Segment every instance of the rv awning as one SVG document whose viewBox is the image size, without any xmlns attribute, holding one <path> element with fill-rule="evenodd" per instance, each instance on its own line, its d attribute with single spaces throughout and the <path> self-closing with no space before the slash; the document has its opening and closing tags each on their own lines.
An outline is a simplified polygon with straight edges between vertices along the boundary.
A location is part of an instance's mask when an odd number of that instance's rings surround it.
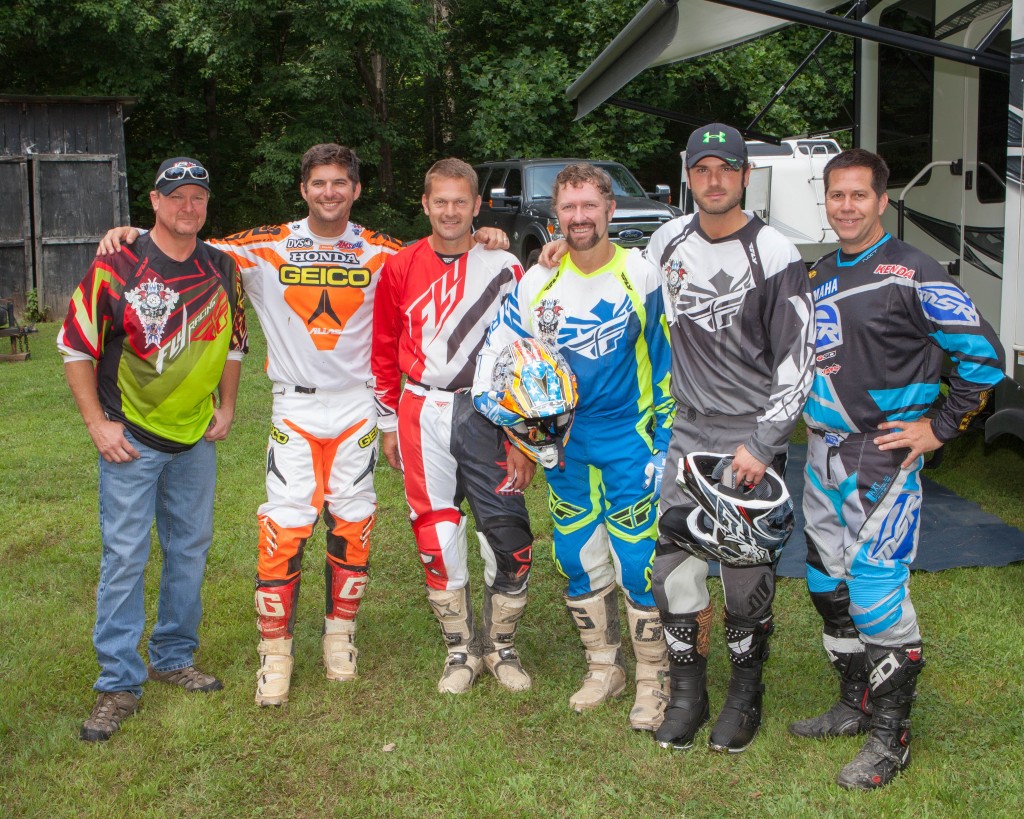
<svg viewBox="0 0 1024 819">
<path fill-rule="evenodd" d="M 576 103 L 576 120 L 589 113 L 647 68 L 690 59 L 744 43 L 796 22 L 1008 74 L 1009 59 L 945 43 L 940 40 L 896 31 L 825 13 L 833 9 L 850 5 L 849 0 L 794 0 L 786 4 L 774 0 L 650 0 L 565 92 Z"/>
</svg>

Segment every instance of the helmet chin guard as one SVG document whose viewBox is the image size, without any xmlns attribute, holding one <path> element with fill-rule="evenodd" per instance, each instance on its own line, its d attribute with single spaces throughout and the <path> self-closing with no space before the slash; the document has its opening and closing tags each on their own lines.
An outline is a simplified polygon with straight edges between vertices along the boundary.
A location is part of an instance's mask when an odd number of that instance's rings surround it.
<svg viewBox="0 0 1024 819">
<path fill-rule="evenodd" d="M 525 338 L 508 345 L 500 352 L 493 371 L 492 382 L 494 390 L 500 395 L 500 405 L 521 418 L 516 423 L 504 426 L 505 433 L 513 445 L 543 467 L 549 469 L 564 465 L 564 447 L 568 440 L 578 398 L 575 378 L 562 355 L 533 338 Z"/>
<path fill-rule="evenodd" d="M 754 487 L 732 487 L 732 455 L 706 452 L 693 452 L 683 460 L 677 482 L 696 500 L 697 506 L 689 515 L 686 522 L 691 542 L 682 544 L 695 553 L 733 567 L 774 564 L 794 527 L 794 505 L 784 481 L 774 469 L 768 468 L 760 482 Z"/>
</svg>

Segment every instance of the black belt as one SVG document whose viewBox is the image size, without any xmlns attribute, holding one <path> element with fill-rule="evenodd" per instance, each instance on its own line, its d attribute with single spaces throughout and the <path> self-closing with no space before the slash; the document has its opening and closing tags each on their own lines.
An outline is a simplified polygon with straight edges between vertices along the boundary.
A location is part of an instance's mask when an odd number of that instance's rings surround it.
<svg viewBox="0 0 1024 819">
<path fill-rule="evenodd" d="M 315 394 L 318 390 L 314 387 L 310 387 L 298 386 L 297 385 L 293 387 L 293 392 L 301 394 Z"/>
<path fill-rule="evenodd" d="M 439 387 L 425 384 L 409 377 L 406 377 L 406 382 L 427 391 L 432 391 L 434 390 L 448 392 L 456 392 L 462 389 L 469 389 L 467 388 L 459 388 Z"/>
</svg>

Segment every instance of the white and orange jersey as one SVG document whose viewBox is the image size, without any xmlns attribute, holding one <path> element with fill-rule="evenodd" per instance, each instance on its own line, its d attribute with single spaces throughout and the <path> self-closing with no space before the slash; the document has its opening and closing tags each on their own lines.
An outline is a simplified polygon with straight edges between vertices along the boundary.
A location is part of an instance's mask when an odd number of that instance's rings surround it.
<svg viewBox="0 0 1024 819">
<path fill-rule="evenodd" d="M 251 229 L 209 243 L 232 256 L 238 264 L 246 297 L 257 314 L 267 340 L 266 374 L 275 382 L 325 390 L 341 390 L 369 382 L 374 294 L 384 260 L 403 247 L 398 241 L 350 222 L 341 237 L 320 237 L 311 232 L 305 219 L 285 224 Z"/>
<path fill-rule="evenodd" d="M 402 374 L 423 385 L 449 390 L 467 388 L 472 385 L 477 355 L 484 342 L 490 322 L 494 319 L 502 302 L 522 277 L 523 269 L 515 257 L 504 251 L 489 251 L 479 245 L 454 258 L 441 258 L 424 238 L 388 260 L 381 277 L 374 314 L 373 369 L 382 429 L 393 427 L 393 419 L 384 420 L 397 411 Z"/>
</svg>

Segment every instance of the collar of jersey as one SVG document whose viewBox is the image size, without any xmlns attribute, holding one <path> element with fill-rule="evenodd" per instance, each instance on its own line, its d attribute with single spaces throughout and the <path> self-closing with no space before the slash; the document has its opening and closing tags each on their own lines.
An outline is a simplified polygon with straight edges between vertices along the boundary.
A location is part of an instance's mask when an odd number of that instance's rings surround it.
<svg viewBox="0 0 1024 819">
<path fill-rule="evenodd" d="M 584 273 L 572 262 L 570 254 L 567 251 L 562 260 L 559 270 L 566 270 L 570 271 L 576 275 L 586 279 L 598 276 L 606 272 L 614 266 L 620 255 L 627 252 L 619 245 L 613 244 L 615 251 L 608 263 L 594 271 L 589 273 Z"/>
<path fill-rule="evenodd" d="M 881 239 L 873 245 L 863 251 L 850 261 L 842 261 L 841 249 L 837 249 L 836 254 L 836 261 L 837 267 L 851 267 L 858 264 L 877 250 L 883 244 L 892 238 L 889 233 L 885 233 Z"/>
</svg>

